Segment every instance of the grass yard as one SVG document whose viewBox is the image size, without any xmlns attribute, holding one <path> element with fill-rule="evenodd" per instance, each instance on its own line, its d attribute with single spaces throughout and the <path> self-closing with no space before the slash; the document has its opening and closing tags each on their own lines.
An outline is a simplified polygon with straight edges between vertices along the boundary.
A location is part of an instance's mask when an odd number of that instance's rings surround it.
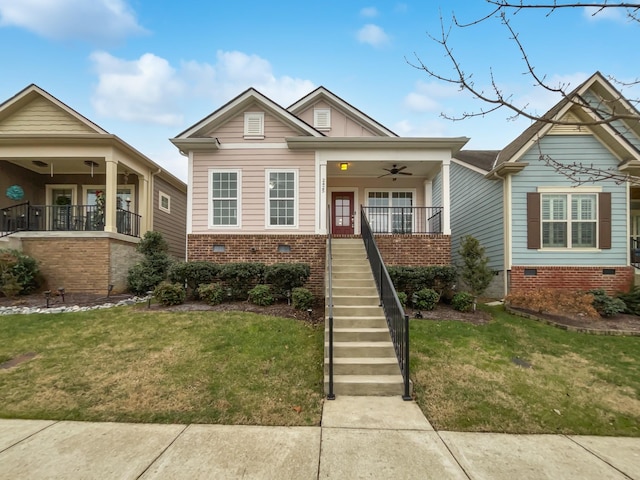
<svg viewBox="0 0 640 480">
<path fill-rule="evenodd" d="M 436 430 L 523 433 L 551 433 L 632 436 L 640 436 L 640 337 L 610 337 L 568 332 L 548 325 L 507 314 L 500 306 L 490 310 L 495 317 L 489 324 L 481 325 L 452 321 L 411 321 L 411 368 L 417 402 Z"/>
<path fill-rule="evenodd" d="M 311 326 L 300 321 L 241 312 L 148 312 L 145 308 L 124 307 L 84 313 L 0 316 L 0 363 L 33 352 L 36 357 L 12 368 L 0 370 L 0 417 L 95 421 L 280 425 L 319 425 L 321 416 L 322 396 L 323 326 Z"/>
</svg>

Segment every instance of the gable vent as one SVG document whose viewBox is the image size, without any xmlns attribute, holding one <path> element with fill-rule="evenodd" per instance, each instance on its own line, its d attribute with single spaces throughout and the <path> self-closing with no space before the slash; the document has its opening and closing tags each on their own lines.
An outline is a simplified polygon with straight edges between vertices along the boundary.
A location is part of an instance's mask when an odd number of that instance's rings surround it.
<svg viewBox="0 0 640 480">
<path fill-rule="evenodd" d="M 577 123 L 580 123 L 580 121 L 576 116 L 571 113 L 568 113 L 562 117 L 562 122 L 569 122 L 574 123 L 574 125 L 559 125 L 554 125 L 549 132 L 549 134 L 554 135 L 587 135 L 592 134 L 588 127 L 579 125 L 575 125 Z"/>
<path fill-rule="evenodd" d="M 246 112 L 244 119 L 244 134 L 245 138 L 264 138 L 264 113 L 260 112 Z"/>
<path fill-rule="evenodd" d="M 314 127 L 318 129 L 331 129 L 331 113 L 330 109 L 314 109 Z"/>
</svg>

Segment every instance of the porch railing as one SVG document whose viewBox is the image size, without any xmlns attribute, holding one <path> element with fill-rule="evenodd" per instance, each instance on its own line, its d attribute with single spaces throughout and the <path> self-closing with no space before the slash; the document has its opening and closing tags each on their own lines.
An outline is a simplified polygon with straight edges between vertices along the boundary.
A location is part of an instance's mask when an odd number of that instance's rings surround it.
<svg viewBox="0 0 640 480">
<path fill-rule="evenodd" d="M 409 347 L 409 317 L 405 313 L 381 256 L 365 211 L 365 207 L 361 207 L 361 232 L 367 254 L 375 280 L 400 368 L 403 377 L 404 387 L 403 400 L 411 400 L 410 390 Z"/>
<path fill-rule="evenodd" d="M 377 234 L 437 234 L 442 233 L 442 217 L 443 207 L 391 207 L 363 206 L 362 208 L 371 228 L 372 233 Z"/>
<path fill-rule="evenodd" d="M 327 228 L 327 263 L 328 267 L 327 284 L 327 288 L 328 296 L 327 300 L 328 304 L 328 324 L 327 328 L 328 340 L 328 385 L 327 400 L 334 400 L 336 397 L 334 391 L 334 328 L 333 305 L 332 276 L 332 237 L 331 228 Z M 327 211 L 328 226 L 332 225 L 331 218 L 331 207 L 329 204 Z"/>
<path fill-rule="evenodd" d="M 4 208 L 0 210 L 0 236 L 5 236 L 20 231 L 104 231 L 104 212 L 95 205 L 31 205 L 27 202 L 22 204 Z M 118 208 L 116 212 L 116 225 L 118 233 L 136 237 L 140 237 L 140 224 L 141 216 L 130 211 Z"/>
<path fill-rule="evenodd" d="M 640 237 L 636 236 L 632 236 L 634 237 L 630 237 L 630 255 L 631 265 L 635 267 L 640 269 Z"/>
</svg>

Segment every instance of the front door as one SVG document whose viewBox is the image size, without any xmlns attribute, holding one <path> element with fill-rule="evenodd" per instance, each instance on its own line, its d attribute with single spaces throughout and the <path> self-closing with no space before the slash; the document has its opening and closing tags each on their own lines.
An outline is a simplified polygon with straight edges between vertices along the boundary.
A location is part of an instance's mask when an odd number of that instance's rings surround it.
<svg viewBox="0 0 640 480">
<path fill-rule="evenodd" d="M 354 234 L 354 219 L 355 215 L 354 202 L 354 192 L 332 192 L 332 233 L 337 234 L 350 235 Z"/>
</svg>

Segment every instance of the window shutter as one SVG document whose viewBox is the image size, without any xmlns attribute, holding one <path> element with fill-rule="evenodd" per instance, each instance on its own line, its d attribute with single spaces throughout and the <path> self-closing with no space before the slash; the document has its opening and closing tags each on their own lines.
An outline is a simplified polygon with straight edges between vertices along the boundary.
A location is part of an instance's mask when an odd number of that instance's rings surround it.
<svg viewBox="0 0 640 480">
<path fill-rule="evenodd" d="M 538 249 L 542 246 L 540 240 L 541 234 L 540 199 L 540 194 L 536 192 L 527 192 L 527 249 Z"/>
<path fill-rule="evenodd" d="M 598 216 L 599 234 L 599 249 L 611 249 L 611 193 L 607 192 L 603 192 L 599 194 L 599 202 L 598 200 L 599 208 Z"/>
</svg>

